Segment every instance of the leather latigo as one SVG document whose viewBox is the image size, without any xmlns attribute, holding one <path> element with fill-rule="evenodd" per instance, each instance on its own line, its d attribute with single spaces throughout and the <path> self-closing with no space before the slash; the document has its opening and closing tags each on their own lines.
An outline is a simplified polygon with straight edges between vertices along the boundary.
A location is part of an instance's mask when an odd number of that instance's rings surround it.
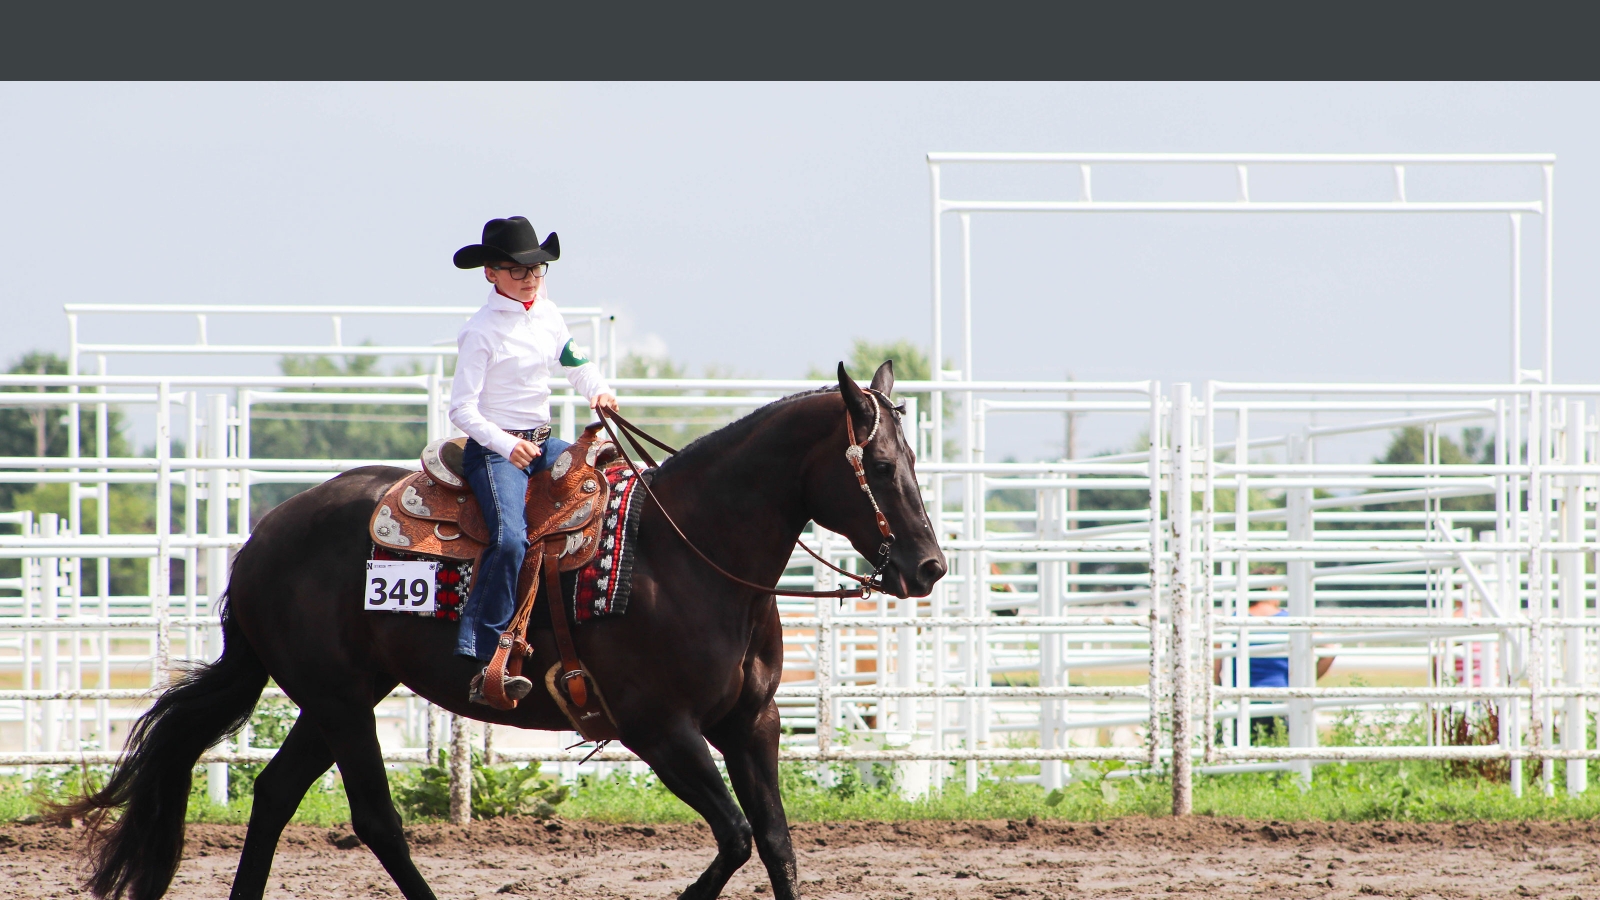
<svg viewBox="0 0 1600 900">
<path fill-rule="evenodd" d="M 381 546 L 411 553 L 458 559 L 474 560 L 482 555 L 489 541 L 489 533 L 476 499 L 468 488 L 454 488 L 438 483 L 426 473 L 419 472 L 402 479 L 388 490 L 374 511 L 369 529 L 374 542 Z"/>
</svg>

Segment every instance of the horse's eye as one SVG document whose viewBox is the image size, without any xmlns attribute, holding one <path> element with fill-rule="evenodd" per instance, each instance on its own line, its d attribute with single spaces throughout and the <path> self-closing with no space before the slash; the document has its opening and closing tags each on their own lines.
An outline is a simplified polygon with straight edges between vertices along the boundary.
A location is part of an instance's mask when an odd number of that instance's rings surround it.
<svg viewBox="0 0 1600 900">
<path fill-rule="evenodd" d="M 873 466 L 875 474 L 886 476 L 892 475 L 894 471 L 894 464 L 889 461 L 876 461 Z"/>
</svg>

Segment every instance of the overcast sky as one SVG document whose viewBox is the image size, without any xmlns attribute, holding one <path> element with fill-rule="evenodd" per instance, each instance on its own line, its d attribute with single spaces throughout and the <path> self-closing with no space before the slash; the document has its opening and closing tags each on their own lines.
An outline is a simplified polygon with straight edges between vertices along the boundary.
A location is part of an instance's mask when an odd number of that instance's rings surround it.
<svg viewBox="0 0 1600 900">
<path fill-rule="evenodd" d="M 1600 229 L 1600 139 L 1594 85 L 956 84 L 144 84 L 0 84 L 0 357 L 67 346 L 63 302 L 478 304 L 485 292 L 480 274 L 453 269 L 449 257 L 492 217 L 519 214 L 562 237 L 549 288 L 558 304 L 602 306 L 620 315 L 626 344 L 747 376 L 797 376 L 841 358 L 853 338 L 930 340 L 929 179 L 924 154 L 932 150 L 1369 152 L 1556 152 L 1556 369 L 1558 380 L 1600 382 L 1600 313 L 1591 299 L 1600 271 L 1589 249 Z M 980 378 L 1352 380 L 1357 381 L 1502 381 L 1508 376 L 1508 227 L 1505 216 L 994 216 L 973 218 L 974 372 Z M 1195 167 L 1167 174 L 1097 171 L 1096 199 L 1233 199 L 1233 172 Z M 1390 173 L 1270 173 L 1252 173 L 1255 198 L 1391 199 Z M 1409 178 L 1411 199 L 1507 199 L 1538 195 L 1537 174 L 1471 170 Z M 1075 199 L 1073 168 L 947 175 L 947 194 Z M 273 370 L 270 360 L 114 361 L 112 371 Z M 1540 226 L 1528 216 L 1528 365 L 1537 366 Z M 192 339 L 192 323 L 115 321 L 86 336 Z M 955 216 L 948 216 L 947 309 L 959 307 Z M 304 321 L 251 327 L 250 339 L 306 340 Z M 1006 449 L 1026 456 L 1044 452 L 1043 432 Z M 409 339 L 449 340 L 455 327 L 442 325 Z M 959 357 L 952 317 L 945 357 Z"/>
</svg>

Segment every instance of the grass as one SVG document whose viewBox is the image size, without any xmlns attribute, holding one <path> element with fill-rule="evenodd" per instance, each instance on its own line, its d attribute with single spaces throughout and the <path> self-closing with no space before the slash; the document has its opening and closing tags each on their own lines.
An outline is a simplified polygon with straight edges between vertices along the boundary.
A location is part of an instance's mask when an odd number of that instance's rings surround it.
<svg viewBox="0 0 1600 900">
<path fill-rule="evenodd" d="M 349 805 L 341 782 L 336 776 L 316 782 L 302 800 L 292 821 L 296 824 L 330 827 L 348 824 L 351 819 Z M 189 800 L 186 821 L 193 823 L 203 822 L 247 825 L 254 797 L 241 790 L 246 795 L 231 797 L 226 807 L 211 802 L 207 794 L 206 777 L 202 770 L 195 777 Z"/>
<path fill-rule="evenodd" d="M 1600 818 L 1600 785 L 1576 797 L 1543 795 L 1531 777 L 1521 799 L 1513 796 L 1507 784 L 1450 774 L 1441 763 L 1343 763 L 1318 767 L 1308 790 L 1291 773 L 1250 773 L 1195 778 L 1195 814 L 1295 821 L 1396 821 L 1559 820 Z M 1022 819 L 1032 816 L 1075 821 L 1098 821 L 1133 815 L 1164 816 L 1171 808 L 1170 782 L 1164 777 L 1104 777 L 1110 773 L 1081 765 L 1066 788 L 1054 792 L 987 772 L 972 795 L 965 792 L 959 780 L 948 781 L 943 790 L 918 799 L 903 799 L 890 783 L 873 784 L 868 776 L 849 777 L 854 767 L 835 766 L 821 778 L 803 763 L 784 763 L 782 777 L 786 811 L 791 821 Z M 618 775 L 583 778 L 554 810 L 563 818 L 607 822 L 652 823 L 693 822 L 700 818 L 651 775 Z M 41 811 L 44 801 L 61 798 L 77 788 L 77 778 L 39 775 L 32 784 L 15 777 L 0 781 L 0 821 L 26 820 Z M 293 821 L 324 828 L 349 823 L 349 806 L 337 777 L 316 783 L 301 804 Z M 245 824 L 249 817 L 251 797 L 239 795 L 224 808 L 207 800 L 203 772 L 196 774 L 187 821 Z M 407 815 L 409 821 L 437 820 L 437 816 Z M 396 783 L 415 776 L 392 770 Z"/>
<path fill-rule="evenodd" d="M 1309 787 L 1287 772 L 1231 774 L 1195 777 L 1194 809 L 1197 814 L 1295 821 L 1381 821 L 1552 820 L 1600 818 L 1600 763 L 1589 766 L 1591 789 L 1575 797 L 1542 795 L 1535 765 L 1525 765 L 1523 797 L 1513 796 L 1504 765 L 1433 762 L 1368 762 L 1319 765 Z M 1069 784 L 1053 792 L 1018 779 L 1039 773 L 1038 763 L 1006 763 L 983 767 L 976 792 L 965 792 L 960 766 L 941 767 L 950 780 L 927 796 L 910 800 L 899 794 L 892 765 L 839 763 L 822 766 L 785 761 L 779 770 L 785 807 L 791 821 L 1012 819 L 1045 818 L 1092 822 L 1132 815 L 1163 816 L 1171 810 L 1170 782 L 1161 774 L 1128 775 L 1120 763 L 1073 763 Z M 534 767 L 476 765 L 474 813 L 558 814 L 567 819 L 638 823 L 695 822 L 700 818 L 650 774 L 587 776 L 567 788 L 557 788 Z M 28 820 L 51 802 L 79 794 L 84 784 L 103 783 L 108 767 L 39 769 L 31 781 L 16 776 L 0 779 L 0 821 Z M 1417 745 L 1427 742 L 1420 715 L 1392 711 L 1343 715 L 1324 739 L 1331 746 Z M 441 765 L 392 767 L 389 775 L 398 805 L 408 822 L 443 818 L 446 777 Z M 224 807 L 209 801 L 204 767 L 195 768 L 187 821 L 245 824 L 250 816 L 252 780 L 260 767 L 239 765 L 231 770 L 229 803 Z M 294 822 L 326 827 L 349 823 L 349 806 L 336 773 L 316 782 L 300 804 Z M 268 707 L 256 716 L 256 734 L 264 744 L 281 737 L 291 716 L 285 709 Z M 1553 784 L 1564 785 L 1565 763 L 1557 762 Z M 1482 729 L 1493 723 L 1476 721 L 1470 727 Z"/>
<path fill-rule="evenodd" d="M 1381 821 L 1550 820 L 1600 817 L 1600 785 L 1576 797 L 1542 795 L 1531 777 L 1522 798 L 1514 797 L 1508 784 L 1451 774 L 1442 763 L 1341 763 L 1318 767 L 1308 790 L 1290 773 L 1246 773 L 1195 778 L 1194 807 L 1196 814 L 1296 821 Z M 946 783 L 944 790 L 919 799 L 904 799 L 890 786 L 850 788 L 836 778 L 829 787 L 798 763 L 785 763 L 783 773 L 785 807 L 791 821 L 1013 819 L 1036 817 L 1080 821 L 1097 821 L 1133 815 L 1162 816 L 1171 813 L 1171 785 L 1165 777 L 1106 778 L 1106 767 L 1080 766 L 1069 786 L 1054 792 L 989 773 L 969 795 L 957 779 Z M 656 823 L 698 821 L 698 817 L 651 776 L 617 776 L 580 783 L 559 813 L 565 817 L 614 822 Z"/>
</svg>

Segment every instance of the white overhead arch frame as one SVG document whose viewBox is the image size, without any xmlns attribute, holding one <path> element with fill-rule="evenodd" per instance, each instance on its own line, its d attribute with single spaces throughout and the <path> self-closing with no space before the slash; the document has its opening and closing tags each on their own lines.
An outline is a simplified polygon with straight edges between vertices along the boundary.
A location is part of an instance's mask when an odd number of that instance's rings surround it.
<svg viewBox="0 0 1600 900">
<path fill-rule="evenodd" d="M 932 205 L 932 360 L 941 361 L 944 347 L 943 223 L 946 212 L 960 216 L 962 273 L 961 377 L 973 380 L 970 218 L 973 213 L 1253 213 L 1278 214 L 1397 213 L 1401 214 L 1466 213 L 1506 214 L 1510 223 L 1511 293 L 1511 384 L 1534 381 L 1553 385 L 1553 204 L 1554 154 L 1404 154 L 1280 153 L 1107 153 L 933 152 L 927 153 Z M 1095 165 L 1136 165 L 1143 166 L 1210 165 L 1236 168 L 1238 195 L 1233 201 L 1160 200 L 1136 201 L 1096 199 L 1091 176 Z M 1388 167 L 1394 172 L 1394 195 L 1387 199 L 1348 201 L 1290 200 L 1263 201 L 1251 198 L 1249 171 L 1252 166 L 1299 166 Z M 1064 201 L 969 199 L 946 198 L 941 191 L 941 167 L 956 164 L 1075 165 L 1079 168 L 1079 199 Z M 1420 202 L 1407 197 L 1407 167 L 1464 166 L 1538 166 L 1542 181 L 1541 196 L 1512 201 L 1468 199 Z M 1539 215 L 1543 229 L 1543 336 L 1539 369 L 1524 370 L 1522 359 L 1522 215 Z M 935 365 L 934 379 L 943 379 L 942 365 Z"/>
</svg>

